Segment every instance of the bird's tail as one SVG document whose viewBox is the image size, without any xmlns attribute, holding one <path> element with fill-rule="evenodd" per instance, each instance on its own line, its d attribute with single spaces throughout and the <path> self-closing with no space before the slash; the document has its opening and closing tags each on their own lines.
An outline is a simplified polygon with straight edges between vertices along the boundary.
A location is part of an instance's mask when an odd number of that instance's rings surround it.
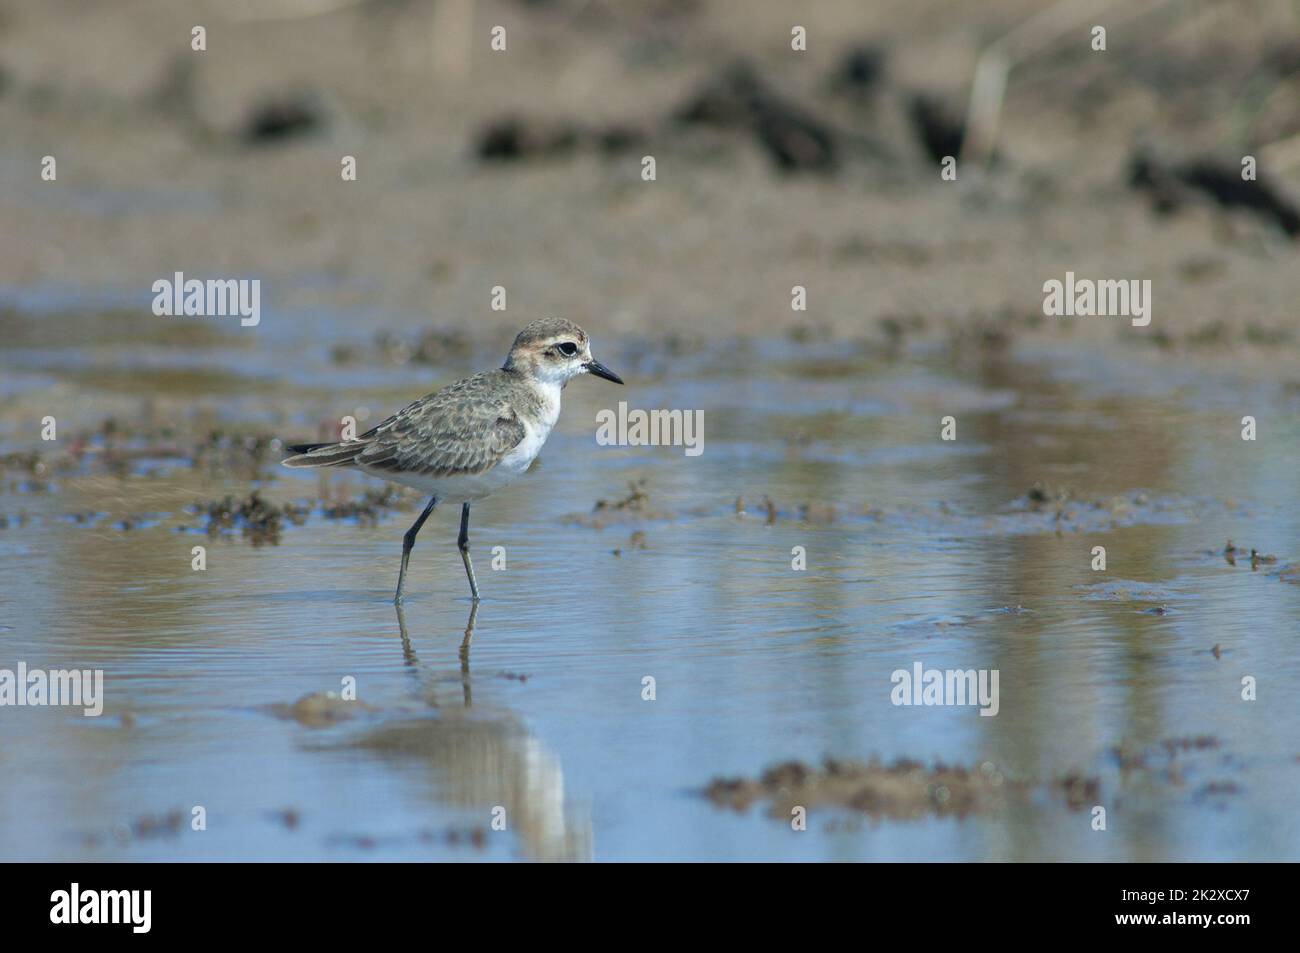
<svg viewBox="0 0 1300 953">
<path fill-rule="evenodd" d="M 282 465 L 293 468 L 307 468 L 345 466 L 354 462 L 354 458 L 368 445 L 362 441 L 351 441 L 342 443 L 324 443 L 291 445 L 286 448 L 294 454 L 282 460 Z"/>
</svg>

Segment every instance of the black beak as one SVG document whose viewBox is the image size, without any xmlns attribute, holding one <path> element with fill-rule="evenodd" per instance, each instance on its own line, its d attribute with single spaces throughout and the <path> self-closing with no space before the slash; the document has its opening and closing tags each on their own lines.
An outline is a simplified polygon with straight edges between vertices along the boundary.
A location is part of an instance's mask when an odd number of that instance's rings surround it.
<svg viewBox="0 0 1300 953">
<path fill-rule="evenodd" d="M 624 381 L 616 374 L 598 361 L 593 360 L 586 363 L 585 366 L 588 372 L 595 376 L 608 380 L 617 384 L 623 385 Z"/>
</svg>

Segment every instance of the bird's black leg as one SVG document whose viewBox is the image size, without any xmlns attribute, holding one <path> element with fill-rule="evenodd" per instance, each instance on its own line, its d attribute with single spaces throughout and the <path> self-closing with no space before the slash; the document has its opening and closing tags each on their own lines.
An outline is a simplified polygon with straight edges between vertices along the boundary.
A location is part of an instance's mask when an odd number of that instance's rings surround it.
<svg viewBox="0 0 1300 953">
<path fill-rule="evenodd" d="M 395 604 L 402 604 L 404 597 L 404 585 L 410 554 L 419 531 L 433 510 L 437 501 L 436 497 L 430 499 L 428 504 L 420 515 L 403 537 L 403 547 L 398 586 L 394 600 Z"/>
<path fill-rule="evenodd" d="M 466 570 L 471 590 L 473 601 L 477 603 L 480 598 L 469 552 L 468 529 L 470 502 L 463 503 L 461 523 L 457 542 Z"/>
</svg>

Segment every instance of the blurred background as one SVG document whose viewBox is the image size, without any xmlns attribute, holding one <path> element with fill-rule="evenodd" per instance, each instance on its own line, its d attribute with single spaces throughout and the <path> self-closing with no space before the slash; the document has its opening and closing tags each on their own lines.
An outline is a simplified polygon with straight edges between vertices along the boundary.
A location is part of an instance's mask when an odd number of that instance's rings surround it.
<svg viewBox="0 0 1300 953">
<path fill-rule="evenodd" d="M 104 668 L 106 716 L 55 709 L 0 709 L 0 857 L 7 859 L 947 859 L 1014 860 L 1295 859 L 1298 849 L 1294 620 L 1300 607 L 1295 469 L 1300 401 L 1294 256 L 1300 218 L 1300 6 L 1293 2 L 735 2 L 696 0 L 226 0 L 219 2 L 1 0 L 0 52 L 0 665 Z M 421 501 L 357 476 L 282 471 L 280 442 L 334 438 L 344 414 L 366 428 L 421 394 L 499 362 L 519 326 L 549 314 L 576 320 L 628 388 L 578 380 L 535 474 L 476 509 L 475 553 L 503 545 L 508 567 L 479 573 L 486 600 L 472 617 L 447 513 L 422 532 L 405 614 L 390 606 L 401 536 Z M 889 673 L 916 663 L 1001 670 L 1001 713 L 891 706 Z M 705 452 L 597 446 L 594 416 L 616 403 L 704 411 Z M 261 279 L 261 320 L 155 317 L 151 284 L 173 276 Z M 1076 276 L 1152 281 L 1152 321 L 1043 315 L 1043 282 Z M 790 831 L 789 804 L 814 805 L 808 832 Z M 361 706 L 329 697 L 354 676 Z M 1259 701 L 1241 700 L 1244 676 L 1260 678 Z M 939 419 L 951 414 L 959 439 L 939 441 Z M 1111 812 L 1106 833 L 1090 829 L 1096 804 Z M 191 830 L 192 806 L 207 807 L 209 830 Z M 58 441 L 40 440 L 43 417 L 58 419 Z M 494 806 L 513 819 L 504 833 L 488 826 Z M 1257 418 L 1258 440 L 1241 440 L 1243 416 Z"/>
</svg>

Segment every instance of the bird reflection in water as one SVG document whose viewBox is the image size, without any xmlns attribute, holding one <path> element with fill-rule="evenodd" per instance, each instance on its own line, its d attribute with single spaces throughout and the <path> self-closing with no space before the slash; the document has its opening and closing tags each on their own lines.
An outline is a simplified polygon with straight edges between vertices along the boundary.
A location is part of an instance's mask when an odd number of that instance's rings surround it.
<svg viewBox="0 0 1300 953">
<path fill-rule="evenodd" d="M 479 604 L 472 604 L 458 651 L 462 706 L 438 707 L 435 696 L 427 699 L 436 710 L 435 717 L 396 717 L 350 743 L 398 765 L 405 774 L 414 763 L 431 783 L 425 788 L 439 805 L 481 818 L 479 825 L 491 832 L 492 811 L 503 806 L 507 825 L 529 858 L 541 860 L 579 861 L 592 859 L 591 817 L 566 802 L 563 770 L 558 760 L 527 727 L 515 711 L 495 706 L 472 708 L 471 644 L 476 630 Z M 435 676 L 423 667 L 414 650 L 403 608 L 396 608 L 405 666 L 424 676 Z"/>
</svg>

